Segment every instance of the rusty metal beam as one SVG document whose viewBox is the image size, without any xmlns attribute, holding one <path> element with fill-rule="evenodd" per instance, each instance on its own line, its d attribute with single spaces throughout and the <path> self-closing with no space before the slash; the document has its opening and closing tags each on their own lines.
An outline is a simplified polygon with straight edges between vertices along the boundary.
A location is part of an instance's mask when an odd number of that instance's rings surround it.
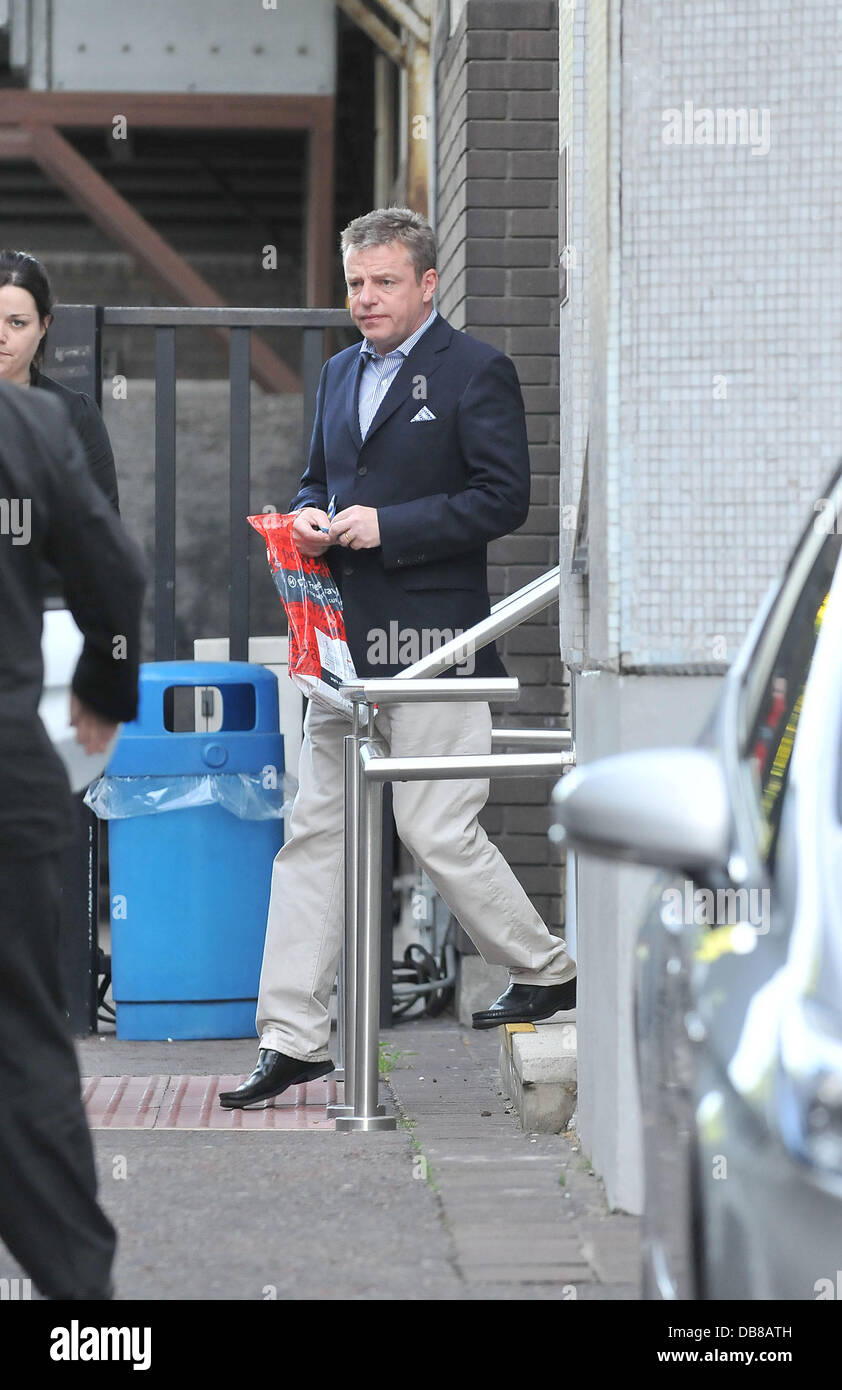
<svg viewBox="0 0 842 1390">
<path fill-rule="evenodd" d="M 225 301 L 76 150 L 59 132 L 47 125 L 33 125 L 28 130 L 30 145 L 29 155 L 42 169 L 92 220 L 136 258 L 148 275 L 164 288 L 178 303 L 208 307 L 227 307 Z M 255 377 L 270 392 L 301 392 L 301 379 L 258 337 L 254 335 L 252 345 L 252 365 Z M 212 330 L 224 342 L 228 342 L 225 330 Z"/>
<path fill-rule="evenodd" d="M 305 226 L 306 284 L 306 303 L 308 307 L 327 307 L 333 304 L 333 275 L 334 253 L 333 228 L 334 174 L 334 134 L 333 105 L 330 112 L 311 130 L 308 145 L 306 222 Z"/>
<path fill-rule="evenodd" d="M 430 125 L 428 114 L 431 88 L 430 67 L 430 50 L 424 44 L 411 39 L 409 43 L 409 51 L 407 67 L 407 108 L 404 117 L 408 127 L 406 181 L 406 194 L 407 206 L 426 217 L 428 210 Z"/>
<path fill-rule="evenodd" d="M 376 207 L 383 207 L 391 203 L 394 183 L 396 134 L 393 116 L 393 98 L 397 75 L 397 70 L 384 53 L 377 53 L 374 58 L 374 118 L 375 130 L 374 153 L 374 201 Z"/>
<path fill-rule="evenodd" d="M 396 36 L 369 8 L 365 0 L 335 0 L 338 7 L 348 14 L 384 53 L 407 73 L 406 104 L 401 114 L 405 132 L 407 154 L 405 172 L 405 201 L 414 211 L 427 215 L 429 202 L 429 123 L 428 110 L 431 88 L 430 47 L 431 25 L 428 17 L 419 13 L 405 0 L 378 0 L 378 4 L 401 26 L 401 37 Z"/>
<path fill-rule="evenodd" d="M 367 7 L 363 0 L 336 0 L 337 6 L 353 20 L 381 50 L 399 66 L 406 61 L 406 47 L 402 40 Z"/>
<path fill-rule="evenodd" d="M 431 28 L 429 20 L 418 14 L 406 0 L 377 0 L 381 7 L 398 23 L 407 30 L 421 43 L 429 48 L 431 37 Z"/>
<path fill-rule="evenodd" d="M 84 126 L 110 129 L 114 115 L 124 115 L 129 124 L 149 128 L 284 129 L 309 129 L 325 118 L 325 110 L 334 106 L 331 95 L 264 95 L 184 93 L 23 91 L 18 89 L 0 89 L 0 125 L 29 126 L 40 124 L 67 128 Z"/>
<path fill-rule="evenodd" d="M 9 160 L 21 159 L 28 160 L 32 158 L 32 145 L 30 133 L 15 126 L 0 126 L 0 159 Z"/>
<path fill-rule="evenodd" d="M 110 128 L 114 115 L 123 115 L 131 128 L 301 129 L 309 132 L 307 160 L 307 198 L 304 229 L 305 301 L 311 307 L 327 307 L 333 300 L 334 97 L 317 95 L 243 95 L 239 94 L 0 91 L 0 159 L 33 158 L 100 225 L 133 253 L 179 302 L 224 306 L 224 302 L 104 180 L 94 183 L 100 176 L 66 141 L 59 148 L 56 126 Z M 297 390 L 299 380 L 268 347 L 255 337 L 252 358 L 256 377 L 273 390 Z M 34 152 L 34 131 L 52 130 L 52 159 L 45 144 L 41 151 L 50 168 Z M 56 154 L 61 147 L 73 157 L 69 164 Z M 100 196 L 103 189 L 109 194 L 104 205 Z"/>
</svg>

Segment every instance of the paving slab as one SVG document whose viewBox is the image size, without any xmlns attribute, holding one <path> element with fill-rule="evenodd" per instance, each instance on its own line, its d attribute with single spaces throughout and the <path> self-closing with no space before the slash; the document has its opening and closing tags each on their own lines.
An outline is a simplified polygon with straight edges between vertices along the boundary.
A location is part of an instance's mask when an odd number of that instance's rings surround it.
<svg viewBox="0 0 842 1390">
<path fill-rule="evenodd" d="M 455 1260 L 473 1298 L 578 1297 L 578 1289 L 601 1290 L 605 1298 L 639 1299 L 638 1218 L 609 1211 L 602 1186 L 581 1154 L 574 1133 L 524 1133 L 501 1082 L 499 1068 L 500 1030 L 470 1031 L 443 1019 L 432 1029 L 423 1024 L 406 1024 L 393 1035 L 406 1037 L 405 1055 L 388 1075 L 388 1088 L 418 1151 L 429 1161 L 431 1177 L 455 1245 Z M 452 1098 L 463 1107 L 459 1123 L 454 1123 L 445 1103 Z M 612 1231 L 617 1222 L 622 1233 L 612 1255 Z"/>
</svg>

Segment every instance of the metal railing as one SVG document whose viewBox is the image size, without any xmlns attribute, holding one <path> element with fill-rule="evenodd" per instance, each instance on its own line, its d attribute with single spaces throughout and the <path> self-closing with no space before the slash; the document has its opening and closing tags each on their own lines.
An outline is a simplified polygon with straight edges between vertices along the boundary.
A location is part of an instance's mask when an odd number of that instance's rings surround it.
<svg viewBox="0 0 842 1390">
<path fill-rule="evenodd" d="M 308 441 L 314 415 L 317 385 L 324 358 L 324 337 L 327 327 L 347 326 L 348 316 L 345 310 L 213 308 L 108 308 L 103 311 L 103 326 L 152 326 L 155 330 L 155 560 L 154 595 L 156 660 L 168 660 L 176 657 L 176 566 L 175 543 L 176 451 L 175 337 L 177 328 L 194 327 L 229 331 L 230 426 L 229 441 L 230 555 L 229 564 L 229 648 L 231 660 L 247 660 L 249 628 L 249 530 L 248 526 L 251 453 L 251 333 L 261 328 L 299 328 L 302 332 L 302 385 L 304 440 Z"/>
<path fill-rule="evenodd" d="M 59 305 L 50 332 L 48 374 L 101 400 L 102 329 L 121 327 L 154 329 L 155 449 L 154 647 L 156 661 L 176 658 L 176 332 L 183 328 L 201 328 L 216 336 L 228 337 L 230 412 L 229 449 L 230 546 L 229 555 L 229 648 L 231 660 L 247 660 L 249 629 L 249 565 L 251 532 L 247 522 L 251 467 L 251 401 L 252 335 L 263 329 L 295 329 L 301 331 L 301 382 L 303 437 L 306 448 L 312 428 L 319 377 L 326 355 L 326 332 L 349 326 L 348 311 L 340 309 Z"/>
<path fill-rule="evenodd" d="M 229 563 L 229 652 L 232 660 L 247 660 L 249 629 L 249 564 L 252 533 L 247 523 L 251 461 L 251 397 L 252 335 L 262 329 L 295 329 L 301 332 L 300 375 L 304 447 L 312 430 L 319 376 L 328 352 L 327 333 L 349 327 L 350 319 L 345 309 L 269 308 L 202 308 L 155 306 L 56 305 L 51 323 L 45 367 L 46 374 L 71 388 L 87 392 L 101 404 L 103 329 L 126 327 L 154 329 L 155 412 L 154 651 L 156 661 L 176 657 L 176 334 L 179 329 L 199 327 L 228 340 L 230 409 L 229 456 L 230 538 Z M 63 982 L 74 1032 L 83 1035 L 97 1030 L 97 892 L 89 892 L 89 884 L 98 882 L 98 823 L 92 813 L 82 810 L 72 876 L 65 875 L 62 922 L 68 921 L 67 939 L 81 943 L 73 969 L 66 970 Z"/>
<path fill-rule="evenodd" d="M 557 599 L 559 571 L 557 567 L 494 606 L 489 617 L 391 679 L 358 679 L 341 687 L 353 702 L 353 731 L 345 738 L 345 935 L 339 987 L 340 1070 L 345 1082 L 344 1103 L 328 1106 L 338 1130 L 370 1131 L 395 1129 L 396 1121 L 379 1102 L 379 1059 L 382 812 L 383 785 L 388 782 L 433 779 L 544 776 L 556 778 L 576 763 L 570 730 L 495 730 L 491 744 L 518 746 L 532 742 L 559 750 L 528 753 L 396 758 L 387 755 L 385 744 L 374 729 L 374 705 L 439 701 L 513 701 L 519 697 L 519 682 L 512 678 L 477 678 L 431 679 L 464 658 L 467 650 L 476 651 L 552 604 Z"/>
</svg>

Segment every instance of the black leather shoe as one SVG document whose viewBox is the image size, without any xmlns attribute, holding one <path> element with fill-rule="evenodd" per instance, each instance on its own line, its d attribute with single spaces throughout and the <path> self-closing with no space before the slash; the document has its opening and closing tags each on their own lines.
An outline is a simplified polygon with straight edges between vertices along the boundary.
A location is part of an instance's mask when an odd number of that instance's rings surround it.
<svg viewBox="0 0 842 1390">
<path fill-rule="evenodd" d="M 249 1078 L 232 1092 L 219 1093 L 220 1105 L 224 1108 L 239 1108 L 269 1099 L 280 1094 L 291 1086 L 305 1083 L 331 1073 L 335 1066 L 330 1060 L 307 1063 L 270 1049 L 260 1049 L 257 1064 Z"/>
<path fill-rule="evenodd" d="M 487 1009 L 473 1014 L 473 1028 L 486 1029 L 509 1023 L 533 1023 L 549 1018 L 557 1012 L 574 1009 L 576 1002 L 576 977 L 569 981 L 556 986 L 541 986 L 522 984 L 513 984 Z"/>
</svg>

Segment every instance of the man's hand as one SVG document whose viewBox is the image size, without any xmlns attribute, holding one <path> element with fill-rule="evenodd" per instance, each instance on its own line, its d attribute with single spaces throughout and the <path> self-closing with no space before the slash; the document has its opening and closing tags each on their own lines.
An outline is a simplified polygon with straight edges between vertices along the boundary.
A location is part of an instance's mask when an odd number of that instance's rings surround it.
<svg viewBox="0 0 842 1390">
<path fill-rule="evenodd" d="M 105 751 L 118 728 L 118 724 L 102 717 L 81 702 L 75 694 L 71 694 L 70 715 L 70 724 L 77 729 L 76 741 L 83 746 L 88 754 L 97 754 Z"/>
<path fill-rule="evenodd" d="M 366 549 L 379 547 L 381 543 L 377 508 L 355 505 L 338 513 L 330 525 L 331 542 L 353 550 Z"/>
<path fill-rule="evenodd" d="M 298 514 L 292 528 L 292 536 L 299 551 L 302 555 L 312 558 L 320 557 L 333 543 L 328 533 L 331 523 L 327 513 L 314 507 L 305 507 Z"/>
</svg>

